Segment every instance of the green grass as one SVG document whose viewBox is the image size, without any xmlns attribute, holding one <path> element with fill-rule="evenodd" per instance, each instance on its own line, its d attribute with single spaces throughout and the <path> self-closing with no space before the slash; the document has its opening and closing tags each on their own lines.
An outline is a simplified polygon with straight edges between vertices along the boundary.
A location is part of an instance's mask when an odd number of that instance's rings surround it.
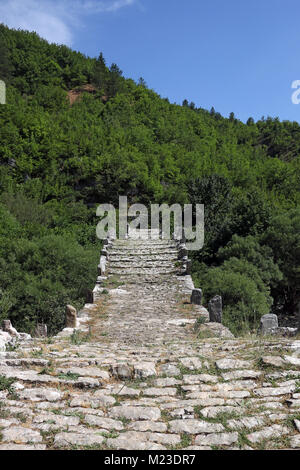
<svg viewBox="0 0 300 470">
<path fill-rule="evenodd" d="M 204 417 L 201 413 L 201 407 L 195 406 L 194 409 L 196 419 L 200 419 L 206 422 L 211 423 L 222 424 L 224 427 L 226 431 L 230 432 L 232 431 L 229 427 L 228 429 L 227 421 L 231 419 L 236 419 L 240 417 L 239 407 L 236 412 L 226 412 L 222 411 L 218 413 L 216 417 Z"/>
<path fill-rule="evenodd" d="M 215 334 L 211 331 L 209 330 L 205 330 L 207 331 L 201 331 L 197 334 L 197 338 L 200 339 L 207 339 L 216 338 Z"/>
<path fill-rule="evenodd" d="M 51 375 L 49 374 L 53 373 L 54 369 L 51 367 L 46 367 L 44 368 L 37 374 L 42 375 Z"/>
<path fill-rule="evenodd" d="M 176 385 L 177 393 L 176 392 L 177 397 L 182 398 L 180 399 L 184 399 L 186 397 L 187 391 L 183 390 L 182 386 L 180 385 Z"/>
<path fill-rule="evenodd" d="M 10 417 L 10 413 L 6 410 L 5 410 L 3 405 L 1 402 L 0 406 L 1 404 L 0 409 L 0 417 L 1 419 L 5 419 Z"/>
<path fill-rule="evenodd" d="M 299 413 L 294 414 L 287 416 L 286 421 L 285 419 L 285 424 L 290 428 L 294 430 L 295 430 L 295 427 L 294 420 L 299 420 L 300 422 L 300 410 Z"/>
<path fill-rule="evenodd" d="M 18 419 L 20 422 L 25 423 L 27 420 L 27 416 L 21 412 L 17 412 L 19 413 L 13 413 L 12 416 Z"/>
<path fill-rule="evenodd" d="M 161 410 L 161 419 L 167 424 L 170 420 L 174 419 L 171 414 L 167 411 L 165 410 Z"/>
<path fill-rule="evenodd" d="M 107 439 L 110 438 L 117 438 L 119 435 L 119 433 L 115 431 L 112 431 L 108 432 L 104 432 L 100 434 Z"/>
<path fill-rule="evenodd" d="M 132 422 L 131 421 L 131 420 L 127 418 L 123 417 L 119 417 L 118 420 L 122 422 L 124 426 L 125 424 L 125 426 L 127 425 Z"/>
<path fill-rule="evenodd" d="M 74 380 L 74 381 L 78 379 L 80 375 L 76 373 L 73 373 L 69 371 L 66 373 L 60 373 L 58 376 L 59 379 L 66 380 Z"/>
<path fill-rule="evenodd" d="M 180 443 L 179 443 L 176 445 L 172 446 L 168 446 L 169 450 L 179 450 L 184 449 L 192 445 L 192 436 L 186 433 L 184 433 L 180 435 L 181 439 Z"/>
<path fill-rule="evenodd" d="M 84 343 L 84 342 L 88 342 L 91 338 L 91 336 L 90 332 L 86 334 L 75 329 L 71 336 L 70 335 L 70 340 L 71 344 L 76 345 L 80 345 Z"/>
<path fill-rule="evenodd" d="M 0 391 L 7 391 L 11 393 L 14 391 L 11 388 L 12 384 L 16 381 L 15 380 L 14 378 L 8 378 L 2 375 L 0 375 Z"/>
<path fill-rule="evenodd" d="M 247 432 L 245 431 L 241 431 L 237 434 L 239 434 L 238 441 L 238 445 L 241 449 L 245 447 L 246 446 L 252 446 L 251 442 L 248 440 L 247 436 Z"/>
<path fill-rule="evenodd" d="M 300 380 L 296 381 L 296 387 L 294 393 L 300 393 L 300 381 L 298 381 Z"/>
<path fill-rule="evenodd" d="M 201 317 L 198 317 L 194 326 L 194 329 L 197 330 L 200 326 L 204 324 L 208 321 L 206 317 L 205 317 L 199 316 Z"/>
<path fill-rule="evenodd" d="M 41 347 L 39 350 L 31 352 L 31 357 L 36 358 L 38 358 L 42 356 L 43 354 L 43 350 Z"/>
</svg>

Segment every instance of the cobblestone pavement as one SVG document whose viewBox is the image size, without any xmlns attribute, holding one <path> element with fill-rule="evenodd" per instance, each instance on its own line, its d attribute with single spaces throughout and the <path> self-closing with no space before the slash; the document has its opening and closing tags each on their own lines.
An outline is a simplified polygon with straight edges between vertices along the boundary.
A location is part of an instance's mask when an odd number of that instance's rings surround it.
<svg viewBox="0 0 300 470">
<path fill-rule="evenodd" d="M 30 340 L 22 343 L 15 351 L 0 352 L 0 449 L 114 449 L 143 450 L 184 449 L 191 450 L 214 449 L 300 449 L 300 340 L 288 339 L 232 338 L 227 331 L 214 324 L 207 324 L 207 311 L 203 307 L 191 305 L 189 301 L 192 285 L 190 277 L 182 275 L 175 243 L 162 241 L 128 241 L 115 241 L 110 250 L 107 279 L 99 290 L 95 304 L 85 306 L 80 315 L 78 332 L 66 330 L 54 338 Z"/>
</svg>

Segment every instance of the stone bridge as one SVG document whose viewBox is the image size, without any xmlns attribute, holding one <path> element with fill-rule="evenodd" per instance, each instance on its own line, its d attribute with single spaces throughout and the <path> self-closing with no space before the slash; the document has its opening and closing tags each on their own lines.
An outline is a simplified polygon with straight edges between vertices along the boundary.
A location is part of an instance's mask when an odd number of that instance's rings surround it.
<svg viewBox="0 0 300 470">
<path fill-rule="evenodd" d="M 132 238 L 125 240 L 107 240 L 101 254 L 97 283 L 90 295 L 89 303 L 76 316 L 71 306 L 67 308 L 67 327 L 54 338 L 25 339 L 13 350 L 0 352 L 0 449 L 125 449 L 129 450 L 280 449 L 300 449 L 300 341 L 296 339 L 249 336 L 245 338 L 236 338 L 220 323 L 209 322 L 209 312 L 199 304 L 200 292 L 196 297 L 197 304 L 190 303 L 194 286 L 188 270 L 190 265 L 184 245 L 181 241 L 152 239 L 138 240 Z"/>
</svg>

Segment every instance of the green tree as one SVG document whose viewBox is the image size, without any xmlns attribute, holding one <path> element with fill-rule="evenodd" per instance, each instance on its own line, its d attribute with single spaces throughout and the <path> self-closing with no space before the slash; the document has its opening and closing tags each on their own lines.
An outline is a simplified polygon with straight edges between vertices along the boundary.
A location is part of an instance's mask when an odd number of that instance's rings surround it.
<svg viewBox="0 0 300 470">
<path fill-rule="evenodd" d="M 109 69 L 110 72 L 107 85 L 108 95 L 110 97 L 114 97 L 117 93 L 122 91 L 123 87 L 123 83 L 122 72 L 119 68 L 114 62 Z"/>
<path fill-rule="evenodd" d="M 108 76 L 106 64 L 102 51 L 95 63 L 94 67 L 93 76 L 93 81 L 96 86 L 100 89 L 106 90 L 105 89 Z"/>
<path fill-rule="evenodd" d="M 271 222 L 269 227 L 262 236 L 262 242 L 273 250 L 273 256 L 280 269 L 283 274 L 283 278 L 278 282 L 273 290 L 273 293 L 277 306 L 283 306 L 286 314 L 295 313 L 298 304 L 300 300 L 300 209 L 295 209 L 274 217 Z"/>
</svg>

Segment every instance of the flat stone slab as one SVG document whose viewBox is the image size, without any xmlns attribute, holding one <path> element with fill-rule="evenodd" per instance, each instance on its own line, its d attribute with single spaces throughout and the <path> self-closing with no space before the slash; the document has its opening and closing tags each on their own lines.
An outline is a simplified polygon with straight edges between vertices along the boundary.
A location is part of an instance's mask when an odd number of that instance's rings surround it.
<svg viewBox="0 0 300 470">
<path fill-rule="evenodd" d="M 8 451 L 19 451 L 28 450 L 32 451 L 41 450 L 46 450 L 46 445 L 44 444 L 14 444 L 10 443 L 8 444 L 0 444 L 0 452 L 1 450 Z"/>
<path fill-rule="evenodd" d="M 84 419 L 85 422 L 91 426 L 97 426 L 97 427 L 105 429 L 110 430 L 120 431 L 124 429 L 124 427 L 121 421 L 114 420 L 109 418 L 101 417 L 93 415 L 86 415 Z"/>
<path fill-rule="evenodd" d="M 110 410 L 110 416 L 120 418 L 125 418 L 131 420 L 149 420 L 156 421 L 160 419 L 161 415 L 159 408 L 151 407 L 145 407 L 139 406 L 141 407 L 127 406 L 122 405 L 115 407 Z"/>
<path fill-rule="evenodd" d="M 166 450 L 166 448 L 160 444 L 147 440 L 147 435 L 145 436 L 146 433 L 143 433 L 132 431 L 123 434 L 116 438 L 111 438 L 107 439 L 107 444 L 108 446 L 117 450 L 124 450 L 122 449 L 131 450 Z"/>
<path fill-rule="evenodd" d="M 20 398 L 21 398 L 35 402 L 38 401 L 46 401 L 55 402 L 61 399 L 62 397 L 62 393 L 52 388 L 31 388 L 29 389 L 25 389 L 19 393 Z"/>
<path fill-rule="evenodd" d="M 261 397 L 269 397 L 285 395 L 289 394 L 293 391 L 295 390 L 296 386 L 295 385 L 291 385 L 289 386 L 271 388 L 273 387 L 267 387 L 259 388 L 254 390 L 254 394 Z"/>
<path fill-rule="evenodd" d="M 96 367 L 83 368 L 81 367 L 71 367 L 69 368 L 61 368 L 57 369 L 58 374 L 59 373 L 68 374 L 75 374 L 80 376 L 78 377 L 93 377 L 100 378 L 104 380 L 109 380 L 110 376 L 108 372 L 104 370 L 102 370 Z"/>
<path fill-rule="evenodd" d="M 295 426 L 299 433 L 300 433 L 300 420 L 296 419 L 294 421 Z"/>
<path fill-rule="evenodd" d="M 229 359 L 225 359 L 217 360 L 216 363 L 217 368 L 221 370 L 240 369 L 247 369 L 251 368 L 252 365 L 253 367 L 253 361 L 249 361 L 234 359 Z"/>
<path fill-rule="evenodd" d="M 134 365 L 134 374 L 135 378 L 145 378 L 157 375 L 155 364 L 150 362 L 148 363 L 144 362 L 146 363 L 142 363 Z"/>
<path fill-rule="evenodd" d="M 170 421 L 169 424 L 170 428 L 170 432 L 179 433 L 195 434 L 221 432 L 225 430 L 222 424 L 213 423 L 209 423 L 205 421 L 198 420 L 192 419 L 187 420 L 178 420 Z"/>
<path fill-rule="evenodd" d="M 183 383 L 193 385 L 193 384 L 210 383 L 216 383 L 218 382 L 218 378 L 216 376 L 207 374 L 200 374 L 196 375 L 184 375 L 183 378 Z"/>
<path fill-rule="evenodd" d="M 285 363 L 290 364 L 294 366 L 300 367 L 300 358 L 292 356 L 285 355 L 284 358 Z"/>
<path fill-rule="evenodd" d="M 54 439 L 54 448 L 67 448 L 75 446 L 84 447 L 99 445 L 103 444 L 104 440 L 103 436 L 96 432 L 87 431 L 83 433 L 73 432 L 63 432 L 56 435 Z"/>
<path fill-rule="evenodd" d="M 290 440 L 290 447 L 294 449 L 300 449 L 300 433 L 299 435 L 293 436 Z"/>
<path fill-rule="evenodd" d="M 167 324 L 177 326 L 182 326 L 191 325 L 196 323 L 196 319 L 174 319 L 176 320 L 171 320 L 167 321 Z"/>
<path fill-rule="evenodd" d="M 232 419 L 228 421 L 227 420 L 227 425 L 230 429 L 235 430 L 240 429 L 238 430 L 244 429 L 248 429 L 250 430 L 264 425 L 266 421 L 267 420 L 263 417 L 257 416 L 259 417 L 246 417 L 238 419 Z"/>
<path fill-rule="evenodd" d="M 211 407 L 201 408 L 200 413 L 203 417 L 208 418 L 215 418 L 219 416 L 217 415 L 229 413 L 238 414 L 239 410 L 239 408 L 238 407 L 230 406 L 221 406 L 217 407 Z"/>
<path fill-rule="evenodd" d="M 22 427 L 23 426 L 14 426 L 9 428 L 8 428 L 1 431 L 2 437 L 2 442 L 13 442 L 18 444 L 25 443 L 23 444 L 32 443 L 42 443 L 42 437 L 39 431 L 34 430 Z"/>
<path fill-rule="evenodd" d="M 250 442 L 255 443 L 259 442 L 266 439 L 278 438 L 284 435 L 288 435 L 291 431 L 286 427 L 279 425 L 275 424 L 275 425 L 265 428 L 247 435 L 247 438 Z"/>
<path fill-rule="evenodd" d="M 163 433 L 167 432 L 167 426 L 166 424 L 162 422 L 144 421 L 136 421 L 138 422 L 133 422 L 128 425 L 128 429 L 131 430 L 142 432 L 150 431 L 153 432 Z"/>
<path fill-rule="evenodd" d="M 196 445 L 205 446 L 229 446 L 237 442 L 239 438 L 239 434 L 237 432 L 234 432 L 230 433 L 222 433 L 203 435 L 196 436 L 195 443 Z"/>
<path fill-rule="evenodd" d="M 235 371 L 224 373 L 221 374 L 223 379 L 226 381 L 229 381 L 239 379 L 254 379 L 258 378 L 262 375 L 262 371 L 246 370 L 235 370 Z"/>
<path fill-rule="evenodd" d="M 172 364 L 163 364 L 159 369 L 161 375 L 165 375 L 169 377 L 175 377 L 180 375 L 180 369 L 176 366 Z"/>
<path fill-rule="evenodd" d="M 146 396 L 171 396 L 175 397 L 177 393 L 177 390 L 178 389 L 169 387 L 161 388 L 149 387 L 151 388 L 145 388 L 143 391 L 143 395 Z"/>
<path fill-rule="evenodd" d="M 188 369 L 193 370 L 197 370 L 202 368 L 202 361 L 197 357 L 188 357 L 184 358 L 181 358 L 180 361 L 181 364 Z"/>
</svg>

